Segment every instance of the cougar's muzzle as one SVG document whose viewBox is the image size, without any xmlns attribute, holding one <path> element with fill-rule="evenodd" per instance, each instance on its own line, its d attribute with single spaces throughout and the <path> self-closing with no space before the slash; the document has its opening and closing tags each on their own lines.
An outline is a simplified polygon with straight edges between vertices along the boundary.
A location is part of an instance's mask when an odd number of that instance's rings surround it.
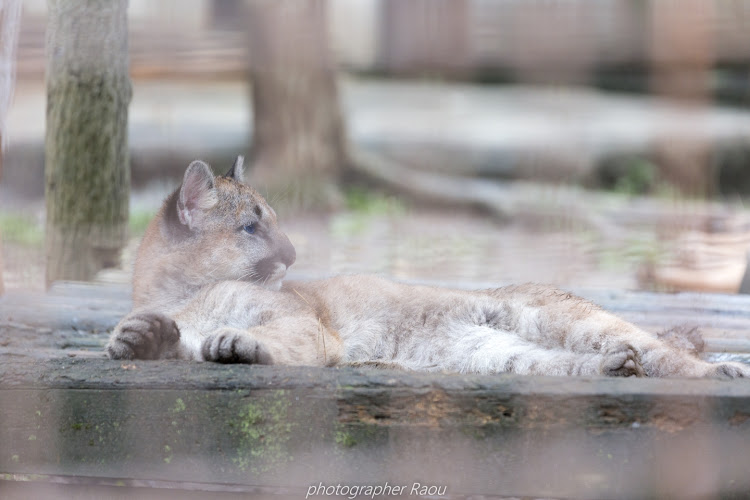
<svg viewBox="0 0 750 500">
<path fill-rule="evenodd" d="M 281 280 L 286 274 L 286 270 L 296 261 L 296 251 L 286 235 L 281 233 L 274 243 L 272 255 L 261 260 L 255 265 L 255 275 L 267 281 L 276 281 Z"/>
</svg>

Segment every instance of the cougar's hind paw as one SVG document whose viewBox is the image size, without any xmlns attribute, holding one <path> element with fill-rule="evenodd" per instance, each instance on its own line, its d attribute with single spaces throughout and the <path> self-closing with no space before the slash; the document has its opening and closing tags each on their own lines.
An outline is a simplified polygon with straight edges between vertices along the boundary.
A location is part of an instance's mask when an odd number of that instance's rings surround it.
<svg viewBox="0 0 750 500">
<path fill-rule="evenodd" d="M 642 377 L 645 373 L 641 364 L 638 354 L 634 348 L 628 344 L 623 345 L 605 354 L 605 358 L 602 364 L 602 374 L 608 376 L 628 377 L 631 376 Z"/>
<path fill-rule="evenodd" d="M 712 374 L 717 378 L 725 379 L 746 378 L 750 378 L 750 366 L 741 363 L 733 362 L 724 362 L 715 364 L 715 372 Z"/>
<path fill-rule="evenodd" d="M 157 359 L 170 357 L 179 341 L 180 335 L 177 325 L 171 318 L 159 313 L 140 313 L 127 316 L 117 325 L 106 349 L 109 359 Z"/>
<path fill-rule="evenodd" d="M 213 334 L 206 338 L 203 342 L 201 349 L 203 360 L 223 363 L 266 364 L 272 364 L 272 358 L 263 345 L 250 336 L 234 330 L 227 329 Z"/>
</svg>

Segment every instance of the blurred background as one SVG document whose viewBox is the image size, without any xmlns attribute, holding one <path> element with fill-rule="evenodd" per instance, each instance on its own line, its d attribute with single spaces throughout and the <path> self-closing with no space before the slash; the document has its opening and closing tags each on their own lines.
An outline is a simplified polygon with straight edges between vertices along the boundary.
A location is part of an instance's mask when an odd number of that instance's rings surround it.
<svg viewBox="0 0 750 500">
<path fill-rule="evenodd" d="M 248 181 L 268 197 L 298 253 L 291 276 L 314 277 L 338 273 L 373 272 L 408 280 L 439 281 L 479 286 L 531 281 L 576 287 L 737 292 L 745 272 L 750 235 L 750 0 L 280 0 L 130 0 L 127 12 L 132 99 L 127 113 L 130 180 L 128 236 L 120 258 L 89 279 L 128 282 L 137 241 L 166 194 L 177 186 L 189 161 L 200 157 L 222 174 L 238 154 L 247 156 Z M 45 34 L 49 19 L 46 0 L 24 0 L 18 41 L 15 94 L 7 119 L 0 186 L 0 228 L 5 289 L 45 286 L 45 87 Z"/>
</svg>

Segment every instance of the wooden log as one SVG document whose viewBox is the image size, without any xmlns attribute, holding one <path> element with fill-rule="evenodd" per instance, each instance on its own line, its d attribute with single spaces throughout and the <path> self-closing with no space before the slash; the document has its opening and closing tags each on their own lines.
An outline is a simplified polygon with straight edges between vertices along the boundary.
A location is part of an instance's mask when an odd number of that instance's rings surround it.
<svg viewBox="0 0 750 500">
<path fill-rule="evenodd" d="M 181 495 L 193 492 L 240 492 L 299 498 L 315 485 L 441 485 L 448 488 L 447 497 L 487 496 L 586 497 L 732 496 L 750 490 L 744 465 L 750 461 L 750 386 L 744 381 L 626 379 L 419 374 L 357 368 L 272 367 L 167 361 L 109 361 L 101 350 L 109 331 L 130 306 L 128 286 L 59 283 L 46 294 L 11 293 L 0 299 L 0 497 L 38 497 L 49 485 L 71 495 L 94 491 L 104 496 L 125 491 L 121 486 L 180 490 Z M 664 294 L 603 290 L 577 290 L 579 294 L 654 331 L 691 320 L 702 322 L 718 337 L 707 340 L 708 349 L 737 352 L 750 350 L 747 326 L 750 316 L 750 297 L 694 294 Z"/>
<path fill-rule="evenodd" d="M 82 355 L 100 353 L 110 331 L 131 308 L 130 289 L 127 285 L 63 282 L 57 284 L 47 293 L 14 291 L 0 298 L 0 355 L 12 348 L 17 356 L 26 350 L 27 355 L 37 357 L 52 357 L 70 354 Z M 571 291 L 598 304 L 607 310 L 653 333 L 677 327 L 697 327 L 706 340 L 707 352 L 747 353 L 743 342 L 750 342 L 750 297 L 739 295 L 684 293 L 672 294 L 595 289 L 575 289 Z M 489 288 L 503 285 L 496 283 L 471 283 L 461 284 L 432 281 L 420 284 L 466 288 Z M 729 344 L 738 348 L 728 349 Z"/>
<path fill-rule="evenodd" d="M 745 467 L 750 459 L 750 386 L 743 381 L 671 380 L 412 374 L 379 370 L 272 367 L 197 363 L 57 359 L 42 362 L 12 361 L 0 365 L 0 471 L 6 480 L 31 474 L 116 481 L 160 481 L 162 487 L 189 485 L 207 490 L 236 485 L 249 489 L 281 490 L 302 497 L 312 485 L 406 485 L 409 491 L 415 483 L 445 486 L 451 498 L 481 495 L 580 497 L 684 497 L 696 494 L 731 495 L 750 489 Z"/>
</svg>

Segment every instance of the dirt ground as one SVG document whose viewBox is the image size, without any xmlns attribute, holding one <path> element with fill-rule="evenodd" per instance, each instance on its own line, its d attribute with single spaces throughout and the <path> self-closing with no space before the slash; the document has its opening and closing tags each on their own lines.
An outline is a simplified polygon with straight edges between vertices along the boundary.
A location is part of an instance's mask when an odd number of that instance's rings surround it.
<svg viewBox="0 0 750 500">
<path fill-rule="evenodd" d="M 474 284 L 481 286 L 523 282 L 543 282 L 566 286 L 632 289 L 637 287 L 636 270 L 652 244 L 646 241 L 624 248 L 610 244 L 591 232 L 560 225 L 550 228 L 532 227 L 522 222 L 500 222 L 487 215 L 446 207 L 411 207 L 393 198 L 380 197 L 370 201 L 365 209 L 343 211 L 332 215 L 297 215 L 282 220 L 281 224 L 297 250 L 297 260 L 289 274 L 300 277 L 315 277 L 346 273 L 378 273 L 406 280 L 424 280 Z M 27 203 L 20 213 L 30 222 L 38 224 L 33 235 L 3 234 L 4 279 L 6 288 L 42 289 L 44 285 L 44 251 L 41 239 L 43 210 L 41 201 Z M 100 272 L 99 281 L 128 282 L 139 237 L 136 233 L 124 251 L 121 268 Z M 134 193 L 133 210 L 143 220 L 157 208 L 159 197 L 151 193 Z M 144 221 L 134 231 L 142 231 Z"/>
</svg>

